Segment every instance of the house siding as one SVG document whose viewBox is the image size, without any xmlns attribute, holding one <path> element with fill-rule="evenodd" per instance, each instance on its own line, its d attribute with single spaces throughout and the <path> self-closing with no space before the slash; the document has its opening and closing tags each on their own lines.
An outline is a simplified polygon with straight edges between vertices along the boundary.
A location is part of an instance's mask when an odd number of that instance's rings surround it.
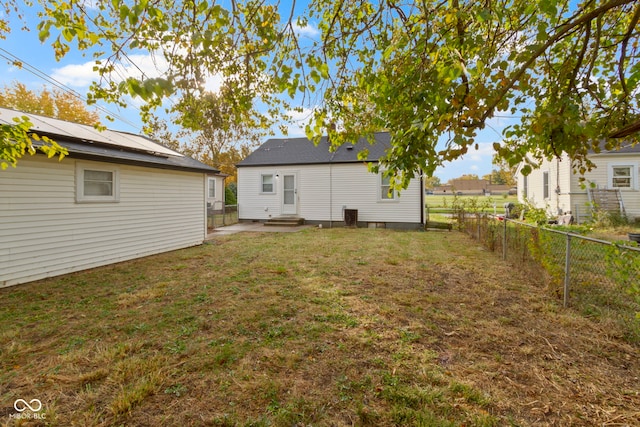
<svg viewBox="0 0 640 427">
<path fill-rule="evenodd" d="M 207 196 L 206 195 L 208 207 L 212 210 L 220 210 L 224 207 L 225 201 L 224 197 L 225 193 L 224 182 L 224 178 L 221 176 L 208 175 L 207 180 L 207 188 L 206 186 Z M 209 180 L 213 180 L 215 187 L 215 197 L 209 197 Z"/>
<path fill-rule="evenodd" d="M 541 164 L 539 168 L 533 170 L 526 179 L 528 180 L 526 198 L 524 194 L 524 176 L 518 174 L 518 197 L 521 202 L 527 202 L 537 208 L 545 209 L 548 214 L 552 216 L 568 212 L 572 210 L 571 199 L 571 170 L 569 158 L 563 155 L 560 159 L 544 160 Z M 545 173 L 547 176 L 547 193 L 545 198 Z"/>
<path fill-rule="evenodd" d="M 205 236 L 205 208 L 204 204 L 205 184 L 204 174 L 118 165 L 120 202 L 76 203 L 76 161 L 68 158 L 60 162 L 39 156 L 22 158 L 17 168 L 0 172 L 0 286 L 7 286 L 195 245 L 202 243 Z M 105 167 L 103 162 L 77 161 L 88 167 Z"/>
<path fill-rule="evenodd" d="M 527 200 L 536 207 L 546 209 L 550 215 L 554 215 L 560 210 L 564 212 L 571 211 L 578 222 L 584 222 L 590 218 L 590 207 L 586 186 L 592 185 L 599 188 L 610 188 L 609 166 L 617 164 L 629 164 L 634 165 L 636 179 L 640 179 L 640 154 L 592 154 L 591 159 L 596 167 L 584 174 L 584 185 L 580 181 L 580 175 L 573 173 L 570 160 L 564 153 L 559 163 L 555 160 L 541 162 L 539 169 L 534 169 L 528 177 L 528 185 L 526 199 L 524 193 L 524 177 L 518 173 L 518 195 L 521 202 Z M 640 217 L 640 189 L 637 185 L 634 189 L 624 189 L 620 192 L 627 215 L 631 220 Z M 550 197 L 545 200 L 543 196 L 543 172 L 549 172 Z M 560 189 L 560 193 L 556 196 L 554 192 L 556 182 Z"/>
<path fill-rule="evenodd" d="M 278 179 L 275 194 L 260 194 L 260 180 L 262 174 L 282 175 L 288 173 L 297 173 L 297 193 L 298 215 L 308 221 L 327 222 L 343 222 L 343 209 L 358 209 L 358 222 L 404 223 L 421 224 L 421 193 L 419 179 L 412 180 L 407 189 L 403 190 L 397 200 L 391 201 L 380 200 L 380 176 L 369 172 L 365 163 L 340 164 L 302 165 L 274 167 L 238 167 L 238 187 L 239 219 L 244 220 L 264 220 L 281 215 L 282 209 L 281 205 L 282 183 Z"/>
<path fill-rule="evenodd" d="M 585 174 L 586 182 L 595 185 L 600 188 L 611 188 L 610 184 L 609 169 L 611 165 L 633 165 L 635 177 L 635 187 L 630 189 L 621 189 L 620 194 L 622 198 L 626 214 L 629 219 L 634 220 L 640 217 L 640 154 L 633 155 L 627 154 L 601 154 L 592 156 L 592 160 L 598 167 Z"/>
</svg>

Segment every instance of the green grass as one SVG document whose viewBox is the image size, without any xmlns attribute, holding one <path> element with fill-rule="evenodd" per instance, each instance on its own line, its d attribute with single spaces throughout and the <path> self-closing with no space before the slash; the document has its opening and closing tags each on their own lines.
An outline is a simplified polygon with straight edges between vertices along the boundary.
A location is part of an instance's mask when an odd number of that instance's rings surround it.
<svg viewBox="0 0 640 427">
<path fill-rule="evenodd" d="M 636 380 L 628 373 L 640 371 L 637 349 L 620 340 L 614 324 L 604 337 L 590 319 L 570 310 L 562 310 L 537 279 L 521 274 L 459 232 L 394 232 L 389 230 L 309 229 L 296 233 L 257 233 L 226 236 L 198 247 L 0 290 L 0 408 L 12 408 L 16 399 L 41 399 L 47 425 L 256 425 L 486 426 L 550 424 L 593 425 L 610 421 L 636 424 L 640 403 Z M 8 411 L 0 412 L 2 423 L 22 425 Z M 598 384 L 598 393 L 576 393 L 591 384 Z"/>
<path fill-rule="evenodd" d="M 492 213 L 495 205 L 498 213 L 504 213 L 504 204 L 509 202 L 514 203 L 518 203 L 517 196 L 514 195 L 505 197 L 501 195 L 485 196 L 464 196 L 450 195 L 446 196 L 440 195 L 427 195 L 425 198 L 425 203 L 432 212 L 436 213 L 450 210 L 454 204 L 473 205 L 481 206 L 483 211 L 490 212 Z"/>
</svg>

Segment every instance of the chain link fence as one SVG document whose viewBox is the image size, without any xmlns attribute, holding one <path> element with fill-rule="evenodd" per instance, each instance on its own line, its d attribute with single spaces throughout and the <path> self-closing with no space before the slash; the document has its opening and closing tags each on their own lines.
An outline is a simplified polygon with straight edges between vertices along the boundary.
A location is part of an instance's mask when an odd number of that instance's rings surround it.
<svg viewBox="0 0 640 427">
<path fill-rule="evenodd" d="M 550 228 L 534 226 L 514 220 L 483 214 L 473 214 L 458 212 L 456 216 L 459 227 L 492 251 L 501 254 L 503 259 L 539 277 L 544 277 L 554 295 L 561 299 L 565 307 L 570 305 L 588 316 L 615 318 L 626 326 L 630 338 L 636 342 L 640 341 L 640 249 L 635 242 L 608 242 L 573 233 Z"/>
<path fill-rule="evenodd" d="M 207 227 L 210 229 L 229 225 L 238 223 L 238 205 L 221 205 L 207 207 Z"/>
</svg>

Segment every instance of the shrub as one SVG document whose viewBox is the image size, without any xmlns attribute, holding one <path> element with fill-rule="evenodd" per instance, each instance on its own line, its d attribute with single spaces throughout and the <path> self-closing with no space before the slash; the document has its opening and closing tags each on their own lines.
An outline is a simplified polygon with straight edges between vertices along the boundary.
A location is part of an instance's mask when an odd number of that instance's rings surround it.
<svg viewBox="0 0 640 427">
<path fill-rule="evenodd" d="M 627 217 L 623 214 L 619 212 L 610 212 L 596 208 L 593 210 L 592 219 L 592 223 L 595 228 L 616 228 L 625 226 L 629 225 L 629 221 Z"/>
<path fill-rule="evenodd" d="M 237 187 L 236 183 L 229 183 L 225 188 L 225 204 L 228 205 L 233 205 L 237 204 Z"/>
</svg>

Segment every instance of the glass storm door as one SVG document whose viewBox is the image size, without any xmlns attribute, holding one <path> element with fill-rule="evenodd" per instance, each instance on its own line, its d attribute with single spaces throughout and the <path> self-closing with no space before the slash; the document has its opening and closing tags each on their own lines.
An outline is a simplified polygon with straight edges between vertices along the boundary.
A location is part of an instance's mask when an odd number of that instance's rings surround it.
<svg viewBox="0 0 640 427">
<path fill-rule="evenodd" d="M 283 206 L 282 213 L 286 215 L 293 215 L 297 214 L 297 197 L 296 178 L 296 174 L 283 174 Z"/>
</svg>

